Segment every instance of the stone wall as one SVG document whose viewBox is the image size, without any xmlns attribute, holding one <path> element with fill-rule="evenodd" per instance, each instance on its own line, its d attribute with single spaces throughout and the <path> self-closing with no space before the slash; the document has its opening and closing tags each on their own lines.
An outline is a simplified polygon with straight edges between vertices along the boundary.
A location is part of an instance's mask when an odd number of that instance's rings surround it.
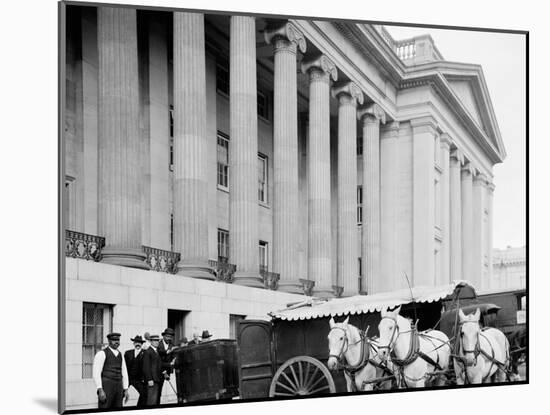
<svg viewBox="0 0 550 415">
<path fill-rule="evenodd" d="M 217 282 L 196 279 L 158 272 L 140 270 L 70 258 L 66 258 L 66 387 L 67 409 L 96 408 L 97 400 L 93 379 L 82 379 L 82 325 L 83 301 L 113 305 L 113 330 L 122 333 L 120 350 L 124 351 L 133 348 L 130 337 L 147 332 L 160 334 L 167 325 L 168 309 L 188 311 L 184 321 L 185 336 L 190 337 L 194 331 L 209 330 L 215 338 L 228 338 L 230 331 L 230 314 L 244 315 L 249 319 L 269 319 L 267 312 L 283 308 L 289 303 L 304 300 L 304 296 Z M 175 402 L 175 397 L 169 385 L 165 385 L 162 402 Z M 131 400 L 128 405 L 135 404 L 135 394 L 131 387 Z"/>
</svg>

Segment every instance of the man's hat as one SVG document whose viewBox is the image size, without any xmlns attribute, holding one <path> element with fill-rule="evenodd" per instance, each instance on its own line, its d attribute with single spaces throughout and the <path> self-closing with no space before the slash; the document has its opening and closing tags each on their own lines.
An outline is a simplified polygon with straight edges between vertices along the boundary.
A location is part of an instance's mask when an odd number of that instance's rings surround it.
<svg viewBox="0 0 550 415">
<path fill-rule="evenodd" d="M 121 336 L 121 334 L 119 333 L 113 332 L 106 335 L 107 339 L 111 340 L 118 340 Z"/>
<path fill-rule="evenodd" d="M 156 341 L 160 340 L 160 339 L 159 335 L 150 335 L 149 340 L 152 341 Z"/>
<path fill-rule="evenodd" d="M 180 343 L 188 343 L 188 341 L 187 337 L 183 337 L 180 341 Z"/>
<path fill-rule="evenodd" d="M 171 328 L 167 328 L 160 334 L 164 336 L 165 335 L 170 335 L 174 336 L 175 335 L 175 331 Z"/>
<path fill-rule="evenodd" d="M 133 342 L 136 342 L 143 343 L 146 341 L 139 335 L 134 336 L 136 337 L 129 339 Z"/>
<path fill-rule="evenodd" d="M 212 337 L 212 336 L 209 332 L 208 330 L 204 330 L 202 333 L 202 339 L 206 339 Z"/>
</svg>

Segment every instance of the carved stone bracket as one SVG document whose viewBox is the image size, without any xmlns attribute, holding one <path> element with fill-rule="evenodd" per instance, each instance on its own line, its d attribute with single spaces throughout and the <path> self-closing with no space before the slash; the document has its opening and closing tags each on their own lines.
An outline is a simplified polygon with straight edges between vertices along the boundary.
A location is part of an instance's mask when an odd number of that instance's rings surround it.
<svg viewBox="0 0 550 415">
<path fill-rule="evenodd" d="M 69 230 L 65 230 L 65 236 L 66 248 L 65 255 L 69 257 L 77 258 L 95 261 L 101 261 L 101 252 L 105 245 L 105 238 L 97 236 Z"/>
<path fill-rule="evenodd" d="M 375 122 L 377 121 L 383 124 L 386 124 L 386 114 L 380 105 L 374 103 L 368 106 L 359 108 L 357 112 L 358 119 L 364 122 Z"/>
<path fill-rule="evenodd" d="M 299 280 L 302 285 L 303 291 L 305 296 L 311 296 L 313 291 L 313 288 L 315 284 L 315 282 L 311 280 L 303 279 L 301 279 Z"/>
<path fill-rule="evenodd" d="M 465 158 L 463 153 L 457 148 L 452 151 L 450 156 L 451 158 L 456 160 L 462 164 L 466 163 L 465 162 Z"/>
<path fill-rule="evenodd" d="M 340 286 L 333 285 L 332 287 L 333 291 L 335 297 L 341 297 L 343 293 L 344 289 L 344 287 Z"/>
<path fill-rule="evenodd" d="M 329 77 L 336 81 L 337 81 L 338 74 L 337 73 L 337 69 L 335 65 L 329 58 L 324 55 L 319 55 L 311 59 L 304 59 L 301 64 L 302 73 L 307 74 L 309 73 L 312 78 L 313 78 L 315 72 L 321 72 L 324 74 L 328 74 L 327 81 Z"/>
<path fill-rule="evenodd" d="M 304 54 L 306 50 L 306 40 L 302 32 L 293 24 L 289 22 L 287 22 L 281 26 L 269 28 L 264 31 L 264 38 L 266 43 L 276 45 L 276 41 L 282 39 L 292 43 L 296 45 L 299 50 Z"/>
<path fill-rule="evenodd" d="M 440 136 L 440 145 L 443 149 L 444 146 L 447 150 L 451 148 L 450 147 L 452 143 L 452 141 L 448 133 L 441 133 Z"/>
</svg>

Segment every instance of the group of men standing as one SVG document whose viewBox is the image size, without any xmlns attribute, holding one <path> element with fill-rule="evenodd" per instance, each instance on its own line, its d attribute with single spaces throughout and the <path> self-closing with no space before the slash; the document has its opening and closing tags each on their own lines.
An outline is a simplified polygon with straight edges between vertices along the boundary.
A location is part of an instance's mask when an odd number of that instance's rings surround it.
<svg viewBox="0 0 550 415">
<path fill-rule="evenodd" d="M 107 334 L 108 346 L 95 355 L 93 365 L 93 377 L 97 387 L 98 403 L 98 408 L 119 408 L 129 400 L 128 387 L 132 386 L 139 394 L 137 407 L 159 405 L 164 382 L 170 380 L 170 375 L 173 371 L 175 363 L 174 348 L 174 329 L 166 328 L 162 333 L 162 339 L 157 335 L 144 334 L 144 337 L 137 335 L 131 339 L 135 348 L 125 351 L 124 358 L 118 348 L 120 344 L 120 333 L 111 333 Z M 184 338 L 179 346 L 185 346 L 188 341 Z M 209 338 L 210 336 L 206 330 L 205 332 Z"/>
</svg>

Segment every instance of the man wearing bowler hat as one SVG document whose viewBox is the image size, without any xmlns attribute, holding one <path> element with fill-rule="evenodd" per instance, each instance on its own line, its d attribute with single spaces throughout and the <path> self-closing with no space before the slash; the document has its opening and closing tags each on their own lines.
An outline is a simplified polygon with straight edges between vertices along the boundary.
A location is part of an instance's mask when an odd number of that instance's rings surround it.
<svg viewBox="0 0 550 415">
<path fill-rule="evenodd" d="M 147 388 L 147 401 L 146 399 L 147 406 L 160 404 L 161 389 L 163 380 L 162 369 L 162 361 L 158 351 L 160 339 L 159 335 L 151 335 L 149 339 L 150 345 L 148 349 L 144 351 L 143 362 L 143 370 L 144 378 Z"/>
<path fill-rule="evenodd" d="M 93 363 L 93 378 L 97 387 L 98 403 L 98 408 L 104 409 L 113 408 L 121 408 L 123 404 L 127 402 L 129 397 L 128 392 L 129 380 L 126 365 L 121 352 L 118 349 L 120 342 L 120 333 L 110 333 L 107 335 L 108 343 L 108 347 L 96 353 Z"/>
<path fill-rule="evenodd" d="M 135 348 L 125 351 L 124 358 L 128 372 L 129 380 L 129 384 L 140 394 L 137 402 L 137 407 L 143 407 L 146 405 L 147 397 L 147 389 L 145 385 L 143 371 L 143 358 L 144 354 L 143 345 L 145 341 L 140 335 L 136 335 L 131 341 L 133 342 Z"/>
<path fill-rule="evenodd" d="M 211 340 L 212 334 L 210 334 L 208 330 L 204 330 L 202 333 L 201 338 L 201 343 L 204 342 Z"/>
</svg>

